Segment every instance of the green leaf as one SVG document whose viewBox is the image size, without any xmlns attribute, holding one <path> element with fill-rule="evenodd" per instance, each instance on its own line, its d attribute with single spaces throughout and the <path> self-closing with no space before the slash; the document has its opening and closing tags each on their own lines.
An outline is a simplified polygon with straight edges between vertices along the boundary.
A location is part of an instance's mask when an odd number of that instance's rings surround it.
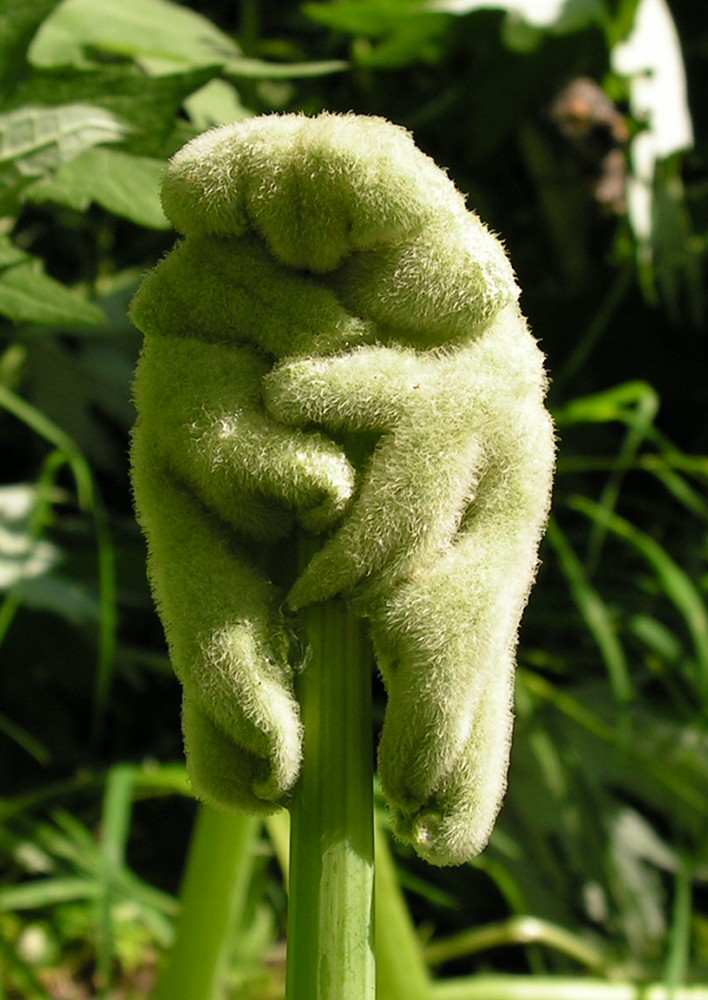
<svg viewBox="0 0 708 1000">
<path fill-rule="evenodd" d="M 237 59 L 241 53 L 234 41 L 203 16 L 183 6 L 163 0 L 102 0 L 98 16 L 95 0 L 65 0 L 44 23 L 30 49 L 30 59 L 37 66 L 44 67 L 66 65 L 83 66 L 90 65 L 89 51 L 97 49 L 127 58 L 157 60 L 165 67 L 214 65 Z"/>
<path fill-rule="evenodd" d="M 0 93 L 5 92 L 15 85 L 28 71 L 26 51 L 38 27 L 47 14 L 56 6 L 58 0 L 32 0 L 31 4 L 24 0 L 1 0 L 0 5 Z"/>
<path fill-rule="evenodd" d="M 629 629 L 662 664 L 679 664 L 682 656 L 682 645 L 677 636 L 661 622 L 655 618 L 645 613 L 636 613 L 628 622 Z"/>
<path fill-rule="evenodd" d="M 92 325 L 103 322 L 103 314 L 96 306 L 90 303 L 80 295 L 44 273 L 35 259 L 5 269 L 0 275 L 0 314 L 18 323 L 27 322 L 54 325 Z"/>
<path fill-rule="evenodd" d="M 203 131 L 215 125 L 219 125 L 242 120 L 250 116 L 251 112 L 242 104 L 238 91 L 234 85 L 226 80 L 214 78 L 198 90 L 190 95 L 184 102 L 184 106 L 190 119 L 196 130 Z"/>
<path fill-rule="evenodd" d="M 169 229 L 170 225 L 162 210 L 159 197 L 160 184 L 165 163 L 161 160 L 133 155 L 119 150 L 97 147 L 87 151 L 67 164 L 54 176 L 40 180 L 25 191 L 25 198 L 34 202 L 52 201 L 80 211 L 86 210 L 93 201 L 117 215 L 129 219 L 139 225 L 155 229 Z"/>
<path fill-rule="evenodd" d="M 16 246 L 7 236 L 0 236 L 0 270 L 28 259 L 29 255 Z"/>
<path fill-rule="evenodd" d="M 658 400 L 655 390 L 647 383 L 640 381 L 627 382 L 598 393 L 574 399 L 561 409 L 554 411 L 555 420 L 561 426 L 567 426 L 579 423 L 602 423 L 612 421 L 631 422 L 633 408 L 649 405 L 655 413 L 658 405 Z"/>
<path fill-rule="evenodd" d="M 15 110 L 0 116 L 0 208 L 7 208 L 19 191 L 33 180 L 53 171 L 87 149 L 99 144 L 120 141 L 129 132 L 129 127 L 109 111 L 94 106 L 81 104 L 67 104 L 53 108 L 28 107 Z"/>
<path fill-rule="evenodd" d="M 93 0 L 66 0 L 45 22 L 32 45 L 30 56 L 35 65 L 46 68 L 71 65 L 83 68 L 92 65 L 91 50 L 96 49 L 137 61 L 155 75 L 170 73 L 180 67 L 221 67 L 233 77 L 259 79 L 288 79 L 317 77 L 345 70 L 348 64 L 338 59 L 296 63 L 281 63 L 243 57 L 236 42 L 199 13 L 165 0 L 102 0 L 101 17 L 97 19 Z"/>
<path fill-rule="evenodd" d="M 150 156 L 164 156 L 175 151 L 176 146 L 165 150 L 164 147 L 174 129 L 175 118 L 186 98 L 208 84 L 220 70 L 220 66 L 192 69 L 158 77 L 150 77 L 132 65 L 122 65 L 82 71 L 71 68 L 49 70 L 36 73 L 16 91 L 11 101 L 14 107 L 36 104 L 48 107 L 75 102 L 94 105 L 114 114 L 133 129 L 123 146 L 132 152 Z"/>
<path fill-rule="evenodd" d="M 426 12 L 422 10 L 423 5 L 415 0 L 340 0 L 335 3 L 308 2 L 303 4 L 301 9 L 305 15 L 313 21 L 344 32 L 372 37 L 382 36 L 394 30 L 403 21 L 407 21 L 413 16 Z"/>
<path fill-rule="evenodd" d="M 440 14 L 427 4 L 412 0 L 363 0 L 359 2 L 344 2 L 326 4 L 309 2 L 303 5 L 303 12 L 313 21 L 335 30 L 378 40 L 376 45 L 358 48 L 356 58 L 357 64 L 375 68 L 390 68 L 406 66 L 419 61 L 434 63 L 441 59 L 441 43 L 448 30 L 450 19 L 446 14 Z"/>
</svg>

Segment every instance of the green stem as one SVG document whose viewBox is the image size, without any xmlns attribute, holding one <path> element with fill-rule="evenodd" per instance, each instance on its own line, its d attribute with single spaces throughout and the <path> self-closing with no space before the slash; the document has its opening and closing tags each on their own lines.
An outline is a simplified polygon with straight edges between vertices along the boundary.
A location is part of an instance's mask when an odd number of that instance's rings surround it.
<svg viewBox="0 0 708 1000">
<path fill-rule="evenodd" d="M 296 687 L 305 731 L 303 768 L 291 808 L 291 846 L 286 1000 L 373 1000 L 375 993 L 373 937 L 373 875 L 374 871 L 371 700 L 370 660 L 360 624 L 337 599 L 305 609 L 301 618 L 311 646 L 312 656 Z"/>
<path fill-rule="evenodd" d="M 237 915 L 242 910 L 251 877 L 254 854 L 253 845 L 260 826 L 260 820 L 251 816 L 222 812 L 203 805 L 198 810 L 181 896 L 181 909 L 169 962 L 160 981 L 156 1000 L 223 1000 L 226 967 L 233 947 L 232 933 Z"/>
</svg>

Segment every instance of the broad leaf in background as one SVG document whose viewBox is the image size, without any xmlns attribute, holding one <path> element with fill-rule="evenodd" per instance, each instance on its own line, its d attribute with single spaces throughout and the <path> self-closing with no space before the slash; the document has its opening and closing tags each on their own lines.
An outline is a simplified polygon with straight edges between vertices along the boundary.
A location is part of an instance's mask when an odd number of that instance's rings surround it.
<svg viewBox="0 0 708 1000">
<path fill-rule="evenodd" d="M 6 237 L 0 237 L 0 315 L 18 323 L 34 323 L 63 324 L 85 326 L 103 323 L 103 312 L 79 294 L 45 274 L 40 261 L 20 249 Z"/>
<path fill-rule="evenodd" d="M 345 33 L 367 39 L 376 39 L 375 44 L 354 45 L 355 61 L 361 65 L 384 68 L 401 67 L 419 61 L 433 63 L 440 59 L 444 50 L 444 39 L 448 29 L 449 19 L 444 13 L 435 14 L 426 4 L 409 0 L 362 0 L 358 2 L 344 1 L 332 3 L 307 2 L 302 5 L 303 13 L 314 22 Z"/>
<path fill-rule="evenodd" d="M 59 326 L 92 326 L 103 322 L 103 315 L 100 309 L 72 290 L 44 273 L 41 262 L 36 259 L 29 259 L 0 271 L 0 314 L 17 323 L 35 323 Z"/>
<path fill-rule="evenodd" d="M 18 88 L 12 96 L 9 107 L 17 108 L 29 105 L 41 105 L 48 108 L 77 101 L 98 107 L 118 117 L 129 129 L 121 144 L 122 148 L 143 156 L 163 157 L 174 151 L 182 138 L 171 139 L 176 126 L 176 118 L 186 98 L 209 82 L 220 71 L 218 66 L 184 70 L 178 73 L 151 78 L 131 64 L 80 71 L 72 67 L 37 72 Z M 182 125 L 187 130 L 190 124 L 183 120 Z"/>
<path fill-rule="evenodd" d="M 153 71 L 171 72 L 184 67 L 222 65 L 239 59 L 240 50 L 233 40 L 206 18 L 186 7 L 163 0 L 102 0 L 98 17 L 95 0 L 64 0 L 44 22 L 30 49 L 30 61 L 38 67 L 67 66 L 92 66 L 94 49 L 141 61 Z"/>
<path fill-rule="evenodd" d="M 268 63 L 259 59 L 245 58 L 236 42 L 206 18 L 184 6 L 164 0 L 101 0 L 101 16 L 97 18 L 94 0 L 64 0 L 42 26 L 30 48 L 30 60 L 36 66 L 45 68 L 70 65 L 85 67 L 95 66 L 94 52 L 99 51 L 133 60 L 152 74 L 171 73 L 181 68 L 219 66 L 229 75 L 254 79 L 267 78 L 306 78 L 343 70 L 347 64 L 337 59 L 303 63 Z"/>
<path fill-rule="evenodd" d="M 11 212 L 22 189 L 32 181 L 55 170 L 87 149 L 102 143 L 113 143 L 124 139 L 131 128 L 110 112 L 101 108 L 78 103 L 72 103 L 52 108 L 26 107 L 0 115 L 0 211 Z"/>
<path fill-rule="evenodd" d="M 170 225 L 163 213 L 159 198 L 160 183 L 165 164 L 163 160 L 132 155 L 120 150 L 98 147 L 87 151 L 61 168 L 54 176 L 42 179 L 25 191 L 25 199 L 34 202 L 51 201 L 83 212 L 95 202 L 114 214 L 151 229 L 169 229 Z"/>
</svg>

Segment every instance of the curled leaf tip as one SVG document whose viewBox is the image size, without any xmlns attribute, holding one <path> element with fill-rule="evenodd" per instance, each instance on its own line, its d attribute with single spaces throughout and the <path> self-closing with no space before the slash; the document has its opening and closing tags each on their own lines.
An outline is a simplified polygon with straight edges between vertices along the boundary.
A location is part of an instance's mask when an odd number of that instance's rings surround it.
<svg viewBox="0 0 708 1000">
<path fill-rule="evenodd" d="M 404 130 L 376 117 L 271 115 L 218 128 L 199 136 L 174 156 L 165 178 L 162 203 L 183 239 L 144 281 L 131 312 L 146 337 L 134 384 L 138 418 L 131 447 L 136 508 L 148 540 L 150 576 L 177 673 L 184 684 L 184 732 L 190 773 L 197 792 L 210 801 L 262 812 L 286 801 L 300 770 L 301 724 L 293 687 L 292 631 L 282 606 L 294 609 L 341 594 L 368 620 L 388 699 L 378 767 L 396 834 L 433 864 L 459 864 L 484 849 L 504 794 L 512 723 L 513 677 L 518 624 L 536 571 L 537 549 L 547 515 L 554 458 L 553 428 L 543 403 L 546 387 L 543 359 L 518 308 L 518 287 L 502 245 L 467 207 L 452 183 Z M 324 543 L 297 579 L 265 570 L 295 525 L 325 534 Z"/>
</svg>

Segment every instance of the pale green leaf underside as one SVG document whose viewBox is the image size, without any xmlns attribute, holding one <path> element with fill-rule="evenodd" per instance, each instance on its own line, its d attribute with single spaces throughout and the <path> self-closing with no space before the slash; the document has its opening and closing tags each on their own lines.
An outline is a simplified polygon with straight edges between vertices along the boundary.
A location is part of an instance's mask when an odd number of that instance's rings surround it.
<svg viewBox="0 0 708 1000">
<path fill-rule="evenodd" d="M 110 112 L 101 108 L 82 104 L 66 104 L 55 108 L 25 107 L 0 116 L 0 199 L 10 196 L 33 180 L 49 174 L 94 145 L 121 141 L 131 129 Z"/>
<path fill-rule="evenodd" d="M 37 66 L 78 65 L 86 62 L 86 49 L 93 47 L 132 57 L 157 58 L 188 65 L 212 65 L 236 58 L 241 54 L 235 43 L 208 20 L 195 12 L 164 0 L 102 0 L 99 18 L 94 0 L 65 0 L 44 23 L 30 49 L 30 59 Z"/>
</svg>

